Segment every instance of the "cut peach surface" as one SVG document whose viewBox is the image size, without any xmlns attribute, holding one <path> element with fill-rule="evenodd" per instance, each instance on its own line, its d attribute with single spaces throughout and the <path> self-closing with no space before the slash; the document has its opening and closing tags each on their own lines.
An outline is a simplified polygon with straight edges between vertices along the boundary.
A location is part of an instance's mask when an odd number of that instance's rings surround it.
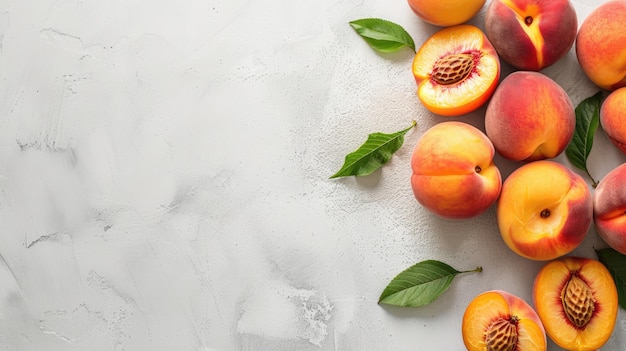
<svg viewBox="0 0 626 351">
<path fill-rule="evenodd" d="M 568 350 L 583 351 L 597 350 L 604 345 L 611 335 L 615 325 L 618 310 L 617 293 L 614 281 L 606 268 L 598 261 L 586 258 L 574 257 L 566 257 L 549 262 L 540 270 L 534 282 L 533 289 L 533 299 L 536 310 L 542 321 L 548 335 L 557 345 Z"/>
<path fill-rule="evenodd" d="M 420 48 L 417 52 L 414 59 L 412 69 L 418 87 L 417 94 L 423 105 L 432 112 L 444 116 L 456 116 L 466 114 L 480 107 L 490 98 L 498 83 L 500 75 L 500 63 L 497 53 L 482 31 L 477 27 L 470 25 L 459 25 L 443 29 L 431 36 Z"/>
<path fill-rule="evenodd" d="M 483 293 L 474 298 L 467 307 L 462 320 L 462 333 L 465 346 L 470 351 L 503 350 L 538 351 L 543 351 L 547 349 L 547 341 L 545 331 L 539 317 L 532 307 L 522 299 L 505 291 L 497 290 L 491 290 Z"/>
</svg>

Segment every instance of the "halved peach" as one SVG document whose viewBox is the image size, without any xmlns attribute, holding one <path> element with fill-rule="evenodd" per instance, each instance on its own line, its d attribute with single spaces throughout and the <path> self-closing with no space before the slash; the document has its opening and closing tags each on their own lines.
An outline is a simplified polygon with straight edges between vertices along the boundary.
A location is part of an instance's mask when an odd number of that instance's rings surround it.
<svg viewBox="0 0 626 351">
<path fill-rule="evenodd" d="M 412 71 L 418 86 L 417 95 L 424 106 L 433 113 L 445 116 L 456 116 L 466 114 L 482 106 L 492 95 L 498 83 L 500 75 L 500 63 L 498 55 L 484 33 L 477 27 L 470 25 L 458 25 L 443 29 L 437 32 L 426 41 L 416 53 L 412 67 Z"/>
<path fill-rule="evenodd" d="M 613 333 L 618 311 L 618 300 L 616 286 L 608 270 L 599 261 L 587 258 L 577 257 L 565 257 L 547 263 L 539 272 L 533 284 L 533 299 L 536 310 L 544 326 L 549 337 L 558 345 L 566 350 L 587 351 L 597 350 L 604 345 Z"/>
<path fill-rule="evenodd" d="M 533 308 L 521 298 L 507 292 L 499 290 L 492 290 L 483 293 L 474 298 L 466 308 L 462 322 L 462 334 L 464 343 L 468 351 L 506 350 L 533 351 L 545 351 L 547 347 L 547 340 L 544 328 L 539 317 Z"/>
</svg>

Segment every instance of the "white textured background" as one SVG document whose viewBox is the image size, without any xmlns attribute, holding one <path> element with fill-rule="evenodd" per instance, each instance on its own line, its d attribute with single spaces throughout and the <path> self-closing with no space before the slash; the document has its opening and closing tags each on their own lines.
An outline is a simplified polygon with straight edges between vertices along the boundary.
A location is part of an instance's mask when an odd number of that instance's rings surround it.
<svg viewBox="0 0 626 351">
<path fill-rule="evenodd" d="M 300 0 L 166 0 L 0 0 L 0 301 L 0 350 L 87 350 L 462 350 L 461 315 L 472 297 L 487 289 L 504 289 L 530 301 L 532 280 L 542 264 L 517 257 L 499 238 L 493 209 L 468 222 L 438 219 L 416 204 L 410 188 L 409 154 L 420 135 L 432 125 L 447 119 L 428 113 L 418 102 L 411 73 L 412 51 L 378 55 L 348 26 L 350 20 L 378 16 L 404 26 L 419 45 L 438 29 L 418 20 L 404 0 Z M 462 270 L 482 265 L 484 273 L 458 276 L 451 288 L 433 304 L 415 310 L 377 306 L 378 295 L 397 273 L 423 259 L 441 259 Z M 418 124 L 389 164 L 369 177 L 328 180 L 341 165 L 345 155 L 358 147 L 371 132 L 394 132 L 408 127 L 414 118 Z M 575 104 L 598 91 L 580 71 L 573 50 L 562 61 L 544 72 L 563 86 Z M 599 132 L 589 166 L 597 179 L 625 160 Z M 626 318 L 622 310 L 614 336 L 603 350 L 619 350 L 626 344 Z M 576 254 L 595 258 L 593 249 L 605 246 L 592 229 Z M 574 0 L 580 24 L 598 1 Z M 459 119 L 482 128 L 484 109 Z M 496 159 L 505 177 L 517 165 Z M 471 23 L 483 27 L 484 9 Z"/>
</svg>

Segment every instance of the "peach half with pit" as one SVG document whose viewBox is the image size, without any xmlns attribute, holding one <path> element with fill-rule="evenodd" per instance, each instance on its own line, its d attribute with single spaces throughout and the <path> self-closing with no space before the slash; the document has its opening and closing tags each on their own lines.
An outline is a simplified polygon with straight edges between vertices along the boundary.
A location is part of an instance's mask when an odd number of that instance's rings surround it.
<svg viewBox="0 0 626 351">
<path fill-rule="evenodd" d="M 564 257 L 547 263 L 538 273 L 533 284 L 532 294 L 535 308 L 550 339 L 565 350 L 591 351 L 600 349 L 607 341 L 613 333 L 618 311 L 618 297 L 615 283 L 608 270 L 599 261 L 587 258 L 577 257 Z"/>
<path fill-rule="evenodd" d="M 626 164 L 622 164 L 609 172 L 602 180 L 596 188 L 594 192 L 594 223 L 597 231 L 601 238 L 611 247 L 622 254 L 626 254 L 626 186 Z"/>
<path fill-rule="evenodd" d="M 435 125 L 426 131 L 419 139 L 414 149 L 411 160 L 412 173 L 411 184 L 415 198 L 422 206 L 441 217 L 451 219 L 464 219 L 477 216 L 485 211 L 497 200 L 502 184 L 500 171 L 493 162 L 495 151 L 487 136 L 474 126 L 466 123 L 454 121 L 447 121 Z"/>
<path fill-rule="evenodd" d="M 555 63 L 564 56 L 573 46 L 578 28 L 577 16 L 573 4 L 568 0 L 493 0 L 487 8 L 485 20 L 485 33 L 499 54 L 501 59 L 518 69 L 525 70 L 539 71 Z"/>
<path fill-rule="evenodd" d="M 485 131 L 499 154 L 505 158 L 515 161 L 531 161 L 554 158 L 564 151 L 574 134 L 576 122 L 575 109 L 566 91 L 552 79 L 541 73 L 530 71 L 516 71 L 505 78 L 497 88 L 487 107 L 485 118 Z"/>
<path fill-rule="evenodd" d="M 569 253 L 579 246 L 584 239 L 592 223 L 593 217 L 593 204 L 591 192 L 583 178 L 564 165 L 553 161 L 543 160 L 525 164 L 513 171 L 503 183 L 501 194 L 496 209 L 496 215 L 500 233 L 505 243 L 511 250 L 524 257 L 535 260 L 551 260 Z"/>
<path fill-rule="evenodd" d="M 488 101 L 498 84 L 500 75 L 500 61 L 494 48 L 480 29 L 471 25 L 458 25 L 443 29 L 437 32 L 424 42 L 415 55 L 412 66 L 412 72 L 417 84 L 417 95 L 422 104 L 430 111 L 436 114 L 444 116 L 458 116 L 472 112 Z"/>
<path fill-rule="evenodd" d="M 464 1 L 454 0 L 440 0 L 436 1 L 428 0 L 408 0 L 408 4 L 412 10 L 418 17 L 427 22 L 434 25 L 446 27 L 461 24 L 469 20 L 477 14 L 485 3 L 485 0 L 468 0 Z"/>
<path fill-rule="evenodd" d="M 600 109 L 600 122 L 605 133 L 609 139 L 622 153 L 626 154 L 626 123 L 624 123 L 626 120 L 626 86 L 615 90 L 610 93 L 603 102 Z"/>
<path fill-rule="evenodd" d="M 598 5 L 585 19 L 578 30 L 575 48 L 578 61 L 583 71 L 591 81 L 603 89 L 612 90 L 626 86 L 626 25 L 626 2 L 622 0 L 611 0 Z"/>
<path fill-rule="evenodd" d="M 462 319 L 462 335 L 464 343 L 468 351 L 504 350 L 535 351 L 545 351 L 547 347 L 547 337 L 542 323 L 536 311 L 526 302 L 522 298 L 502 290 L 490 290 L 476 296 L 467 306 Z"/>
</svg>

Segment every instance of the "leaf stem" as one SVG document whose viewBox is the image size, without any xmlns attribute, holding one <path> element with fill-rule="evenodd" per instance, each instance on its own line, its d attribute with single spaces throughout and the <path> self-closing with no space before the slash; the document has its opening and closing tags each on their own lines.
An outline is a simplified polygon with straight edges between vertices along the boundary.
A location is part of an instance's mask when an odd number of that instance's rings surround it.
<svg viewBox="0 0 626 351">
<path fill-rule="evenodd" d="M 463 271 L 459 272 L 460 274 L 465 273 L 480 272 L 484 271 L 483 270 L 482 266 L 478 266 L 476 269 Z"/>
<path fill-rule="evenodd" d="M 596 181 L 592 176 L 586 168 L 585 171 L 588 177 L 591 179 L 592 183 L 592 187 L 595 188 L 598 186 L 599 182 L 600 181 Z"/>
</svg>

